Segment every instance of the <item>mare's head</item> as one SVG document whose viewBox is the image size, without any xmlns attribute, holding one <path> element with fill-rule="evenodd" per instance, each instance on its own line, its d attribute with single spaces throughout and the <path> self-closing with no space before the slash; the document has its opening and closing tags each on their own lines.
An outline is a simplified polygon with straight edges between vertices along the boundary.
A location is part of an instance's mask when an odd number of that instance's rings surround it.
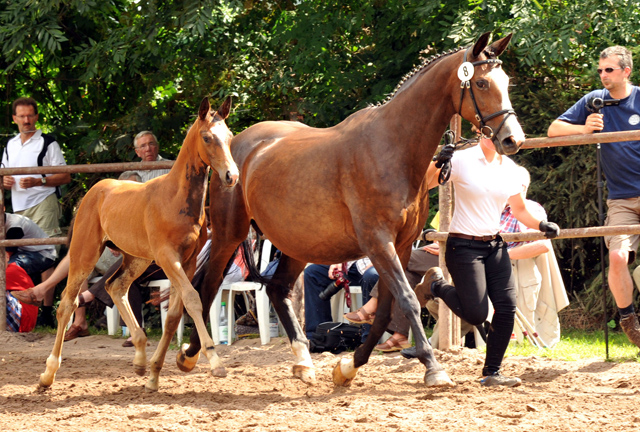
<svg viewBox="0 0 640 432">
<path fill-rule="evenodd" d="M 505 74 L 497 57 L 506 49 L 511 39 L 511 34 L 487 46 L 489 39 L 490 33 L 484 33 L 477 41 L 473 47 L 463 50 L 462 61 L 458 70 L 458 83 L 462 83 L 460 99 L 461 104 L 458 108 L 458 112 L 465 118 L 473 123 L 486 137 L 491 138 L 498 153 L 508 155 L 516 153 L 524 142 L 525 137 L 511 104 L 508 94 L 509 77 Z"/>
<path fill-rule="evenodd" d="M 229 115 L 231 107 L 231 99 L 229 96 L 218 110 L 211 110 L 209 100 L 205 97 L 201 103 L 199 110 L 199 117 L 197 122 L 199 139 L 198 142 L 198 152 L 203 161 L 215 170 L 218 174 L 222 184 L 228 187 L 232 187 L 236 185 L 239 177 L 239 171 L 230 151 L 230 145 L 233 135 L 226 125 L 225 120 Z"/>
</svg>

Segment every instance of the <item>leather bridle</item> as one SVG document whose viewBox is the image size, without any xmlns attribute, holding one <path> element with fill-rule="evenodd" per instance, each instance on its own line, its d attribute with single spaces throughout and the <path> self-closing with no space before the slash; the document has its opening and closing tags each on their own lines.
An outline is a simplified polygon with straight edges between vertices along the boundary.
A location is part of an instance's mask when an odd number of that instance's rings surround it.
<svg viewBox="0 0 640 432">
<path fill-rule="evenodd" d="M 497 135 L 510 115 L 516 116 L 514 109 L 504 109 L 484 117 L 482 115 L 479 108 L 469 79 L 461 82 L 461 93 L 458 114 L 459 116 L 461 114 L 463 98 L 464 97 L 465 89 L 469 89 L 470 96 L 475 110 L 475 117 L 480 125 L 480 132 L 482 136 L 491 139 Z M 485 64 L 492 64 L 501 65 L 502 61 L 498 59 L 487 59 L 469 63 L 474 67 Z M 506 115 L 495 131 L 488 125 L 486 123 L 490 120 L 501 115 Z M 467 55 L 470 48 L 465 50 L 463 62 L 467 63 Z"/>
</svg>

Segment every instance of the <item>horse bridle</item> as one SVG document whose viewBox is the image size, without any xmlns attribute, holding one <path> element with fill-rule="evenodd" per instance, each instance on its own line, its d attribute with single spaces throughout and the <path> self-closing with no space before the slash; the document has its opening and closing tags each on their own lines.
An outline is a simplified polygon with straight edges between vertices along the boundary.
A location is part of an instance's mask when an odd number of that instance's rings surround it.
<svg viewBox="0 0 640 432">
<path fill-rule="evenodd" d="M 469 79 L 461 82 L 461 94 L 459 106 L 458 115 L 461 115 L 462 105 L 465 89 L 468 88 L 475 111 L 475 118 L 480 124 L 480 132 L 482 136 L 490 139 L 497 135 L 510 115 L 517 115 L 513 109 L 504 109 L 487 116 L 483 117 L 477 104 L 475 96 Z M 469 63 L 474 67 L 485 64 L 492 64 L 501 65 L 502 61 L 498 59 L 487 59 Z M 497 128 L 495 132 L 486 122 L 494 118 L 506 114 L 504 118 Z M 467 62 L 468 48 L 464 53 L 463 63 Z"/>
</svg>

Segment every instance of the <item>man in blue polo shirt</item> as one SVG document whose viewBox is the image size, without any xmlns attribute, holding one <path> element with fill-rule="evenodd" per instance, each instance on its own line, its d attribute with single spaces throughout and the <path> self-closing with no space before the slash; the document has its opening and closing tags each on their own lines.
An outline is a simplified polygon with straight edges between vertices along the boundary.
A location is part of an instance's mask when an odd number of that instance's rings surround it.
<svg viewBox="0 0 640 432">
<path fill-rule="evenodd" d="M 613 46 L 602 51 L 597 69 L 604 89 L 592 91 L 581 99 L 550 125 L 548 132 L 549 137 L 563 136 L 577 134 L 587 134 L 599 131 L 610 132 L 636 130 L 640 129 L 640 88 L 630 82 L 633 65 L 631 53 L 625 47 Z M 602 165 L 607 182 L 608 194 L 608 210 L 606 226 L 640 224 L 640 142 L 636 141 L 623 142 L 603 143 L 601 147 Z M 608 282 L 620 313 L 620 325 L 631 342 L 640 347 L 640 327 L 633 304 L 633 283 L 627 266 L 634 261 L 640 238 L 637 234 L 605 237 L 605 241 L 609 249 L 609 267 Z M 594 98 L 609 99 L 620 99 L 619 106 L 604 106 L 599 113 L 592 113 L 587 106 Z"/>
</svg>

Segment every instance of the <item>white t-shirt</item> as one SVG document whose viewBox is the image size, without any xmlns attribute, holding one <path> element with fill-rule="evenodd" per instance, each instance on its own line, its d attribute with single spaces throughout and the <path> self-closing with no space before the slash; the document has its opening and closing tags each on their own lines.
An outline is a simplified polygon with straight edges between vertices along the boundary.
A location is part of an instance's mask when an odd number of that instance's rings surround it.
<svg viewBox="0 0 640 432">
<path fill-rule="evenodd" d="M 506 156 L 497 157 L 491 164 L 487 161 L 480 145 L 468 149 L 455 152 L 451 161 L 451 180 L 454 186 L 455 204 L 453 216 L 449 231 L 453 233 L 459 233 L 478 236 L 498 234 L 500 228 L 500 217 L 509 197 L 522 192 L 522 182 L 516 171 L 517 165 Z"/>
<path fill-rule="evenodd" d="M 31 239 L 50 238 L 35 222 L 24 216 L 10 213 L 5 213 L 5 230 L 7 231 L 13 228 L 18 228 L 22 229 L 23 235 L 22 239 Z M 40 253 L 44 257 L 53 260 L 57 259 L 57 253 L 54 245 L 31 245 L 27 246 L 21 246 L 17 249 L 20 250 Z"/>
<path fill-rule="evenodd" d="M 140 176 L 143 184 L 150 180 L 169 173 L 170 169 L 157 169 L 155 170 L 146 170 L 136 171 Z M 156 161 L 165 161 L 168 159 L 165 159 L 158 154 Z"/>
<path fill-rule="evenodd" d="M 42 131 L 38 129 L 33 136 L 24 143 L 22 143 L 19 134 L 10 140 L 7 144 L 6 152 L 3 152 L 2 159 L 2 166 L 6 168 L 29 167 L 34 167 L 38 166 L 37 160 L 38 156 L 42 150 L 44 142 L 42 135 Z M 33 174 L 26 174 L 22 175 L 14 175 L 15 182 L 11 189 L 11 195 L 13 211 L 18 212 L 31 208 L 39 204 L 50 195 L 55 193 L 55 187 L 45 186 L 36 186 L 28 189 L 24 189 L 19 186 L 19 179 L 25 177 L 38 177 L 41 175 Z M 49 146 L 43 160 L 43 166 L 54 166 L 67 165 L 59 145 L 55 140 Z"/>
</svg>

